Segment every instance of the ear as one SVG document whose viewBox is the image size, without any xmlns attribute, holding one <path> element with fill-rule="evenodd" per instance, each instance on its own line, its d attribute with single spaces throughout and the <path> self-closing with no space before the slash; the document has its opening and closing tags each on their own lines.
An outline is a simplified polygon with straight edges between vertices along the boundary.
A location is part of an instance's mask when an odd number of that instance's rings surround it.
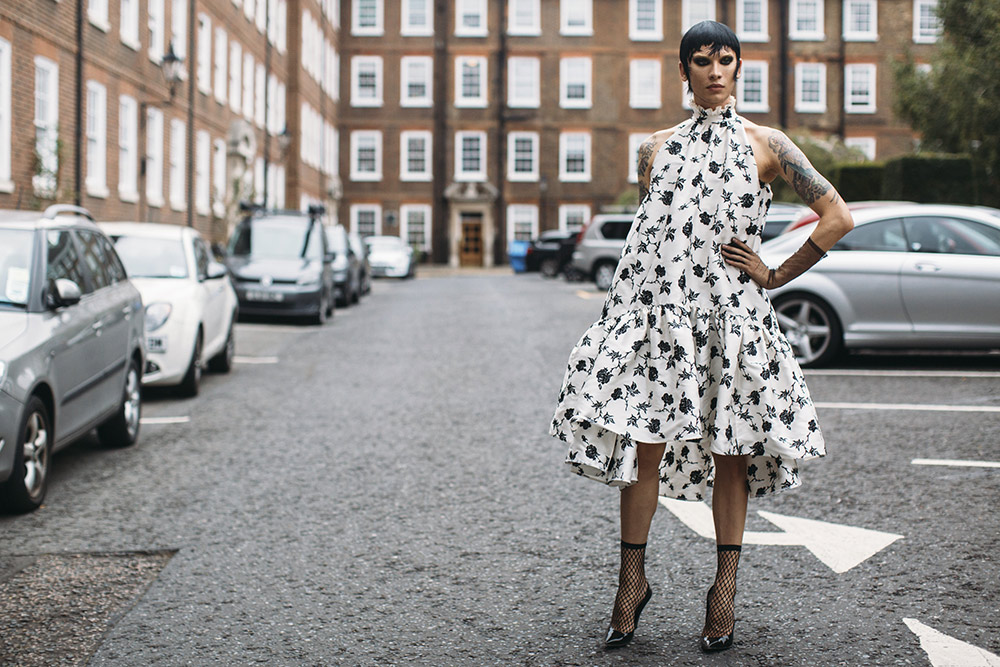
<svg viewBox="0 0 1000 667">
<path fill-rule="evenodd" d="M 683 64 L 679 60 L 678 65 L 678 69 L 680 77 L 683 83 L 687 81 L 687 76 L 686 76 Z"/>
<path fill-rule="evenodd" d="M 740 78 L 742 71 L 743 60 L 739 58 L 738 63 L 737 70 L 735 76 L 736 79 Z"/>
</svg>

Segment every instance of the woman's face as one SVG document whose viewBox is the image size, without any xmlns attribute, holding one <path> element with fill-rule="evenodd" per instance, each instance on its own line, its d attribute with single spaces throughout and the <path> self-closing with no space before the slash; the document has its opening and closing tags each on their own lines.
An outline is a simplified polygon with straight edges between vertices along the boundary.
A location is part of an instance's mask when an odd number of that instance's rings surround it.
<svg viewBox="0 0 1000 667">
<path fill-rule="evenodd" d="M 689 82 L 696 104 L 704 108 L 713 108 L 725 103 L 734 92 L 741 64 L 732 50 L 726 46 L 714 54 L 710 54 L 712 45 L 705 45 L 695 52 L 689 66 L 690 76 L 685 75 L 683 64 L 679 63 L 681 79 Z"/>
</svg>

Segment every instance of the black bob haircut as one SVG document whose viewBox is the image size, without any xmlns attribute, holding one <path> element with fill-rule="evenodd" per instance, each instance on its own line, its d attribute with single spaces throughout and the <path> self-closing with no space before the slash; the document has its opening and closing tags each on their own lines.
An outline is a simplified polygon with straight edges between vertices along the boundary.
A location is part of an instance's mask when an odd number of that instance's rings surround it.
<svg viewBox="0 0 1000 667">
<path fill-rule="evenodd" d="M 698 23 L 691 27 L 683 36 L 680 43 L 679 57 L 686 77 L 690 78 L 690 65 L 695 53 L 704 46 L 710 46 L 710 55 L 714 55 L 726 47 L 732 50 L 739 61 L 741 54 L 741 49 L 739 40 L 735 33 L 727 26 L 715 21 L 707 20 Z M 687 87 L 690 89 L 690 82 Z"/>
</svg>

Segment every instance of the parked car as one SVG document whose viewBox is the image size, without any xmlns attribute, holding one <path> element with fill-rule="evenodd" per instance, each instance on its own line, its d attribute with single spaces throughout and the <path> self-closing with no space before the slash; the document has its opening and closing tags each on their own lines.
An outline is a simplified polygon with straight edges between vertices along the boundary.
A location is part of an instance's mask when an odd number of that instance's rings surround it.
<svg viewBox="0 0 1000 667">
<path fill-rule="evenodd" d="M 596 214 L 579 234 L 572 256 L 572 267 L 593 280 L 599 290 L 604 291 L 610 288 L 619 259 L 633 220 L 634 214 Z"/>
<path fill-rule="evenodd" d="M 43 212 L 0 210 L 0 505 L 8 511 L 30 511 L 41 505 L 47 491 L 53 454 L 96 427 L 101 441 L 110 446 L 128 446 L 136 442 L 140 428 L 144 314 L 140 293 L 127 279 L 126 272 L 111 243 L 84 208 L 56 204 Z"/>
<path fill-rule="evenodd" d="M 571 262 L 578 232 L 559 230 L 550 230 L 544 232 L 528 246 L 525 262 L 527 271 L 538 271 L 546 277 L 554 277 L 562 273 L 567 265 Z"/>
<path fill-rule="evenodd" d="M 870 208 L 885 206 L 896 206 L 910 204 L 915 202 L 901 201 L 879 200 L 863 200 L 861 201 L 849 202 L 846 204 L 848 208 L 852 212 Z M 790 232 L 818 221 L 819 215 L 810 209 L 804 213 L 795 220 L 785 226 L 781 233 Z"/>
<path fill-rule="evenodd" d="M 394 236 L 369 236 L 364 239 L 369 251 L 369 260 L 373 277 L 382 276 L 386 277 L 409 278 L 415 276 L 415 263 L 413 259 L 413 249 L 404 243 L 401 238 Z"/>
<path fill-rule="evenodd" d="M 371 271 L 368 247 L 359 234 L 355 232 L 348 233 L 348 241 L 351 248 L 359 260 L 359 272 L 361 288 L 361 294 L 365 295 L 371 292 Z"/>
<path fill-rule="evenodd" d="M 350 304 L 359 303 L 361 292 L 361 265 L 358 257 L 350 245 L 347 232 L 342 225 L 325 226 L 326 237 L 329 251 L 335 254 L 332 265 L 334 285 L 337 305 L 345 307 Z"/>
<path fill-rule="evenodd" d="M 131 280 L 141 293 L 145 307 L 147 357 L 142 381 L 144 385 L 175 386 L 186 396 L 196 396 L 204 367 L 219 372 L 230 372 L 235 351 L 235 324 L 238 308 L 237 297 L 225 265 L 213 260 L 209 246 L 194 228 L 168 224 L 119 222 L 100 225 L 113 242 Z"/>
<path fill-rule="evenodd" d="M 767 241 L 779 235 L 784 229 L 804 216 L 812 214 L 811 209 L 804 205 L 784 202 L 772 202 L 767 213 L 765 225 L 761 234 L 762 240 Z"/>
<path fill-rule="evenodd" d="M 333 254 L 328 251 L 319 209 L 308 212 L 293 211 L 255 210 L 244 218 L 235 229 L 228 245 L 227 264 L 235 282 L 240 314 L 254 315 L 304 316 L 321 325 L 334 312 L 334 290 L 332 268 Z"/>
<path fill-rule="evenodd" d="M 844 348 L 930 348 L 947 349 L 1000 347 L 1000 210 L 953 205 L 900 204 L 854 210 L 855 226 L 814 268 L 785 285 L 769 292 L 781 327 L 803 366 L 819 366 L 835 358 Z M 766 265 L 777 266 L 800 247 L 815 227 L 815 222 L 763 244 L 759 252 Z"/>
</svg>

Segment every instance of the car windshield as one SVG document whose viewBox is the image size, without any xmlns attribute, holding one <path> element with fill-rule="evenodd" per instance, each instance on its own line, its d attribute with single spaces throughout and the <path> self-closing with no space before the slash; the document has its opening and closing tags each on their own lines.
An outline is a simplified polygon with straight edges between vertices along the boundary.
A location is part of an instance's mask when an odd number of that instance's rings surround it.
<svg viewBox="0 0 1000 667">
<path fill-rule="evenodd" d="M 400 239 L 393 237 L 368 237 L 365 240 L 371 250 L 399 250 L 402 246 Z"/>
<path fill-rule="evenodd" d="M 327 242 L 330 251 L 335 252 L 339 254 L 346 253 L 347 248 L 346 239 L 346 235 L 342 233 L 339 229 L 331 228 L 327 228 L 326 231 Z"/>
<path fill-rule="evenodd" d="M 248 256 L 258 258 L 283 259 L 292 259 L 305 257 L 310 246 L 310 238 L 313 227 L 309 218 L 303 217 L 284 216 L 253 219 L 238 226 L 230 243 L 229 253 L 234 256 Z"/>
<path fill-rule="evenodd" d="M 110 235 L 116 250 L 125 267 L 130 278 L 168 278 L 183 279 L 189 277 L 183 244 L 180 240 L 170 240 L 152 237 L 125 235 Z"/>
<path fill-rule="evenodd" d="M 0 306 L 13 306 L 22 307 L 26 306 L 29 294 L 30 269 L 34 234 L 28 230 L 20 230 L 0 229 Z"/>
</svg>

